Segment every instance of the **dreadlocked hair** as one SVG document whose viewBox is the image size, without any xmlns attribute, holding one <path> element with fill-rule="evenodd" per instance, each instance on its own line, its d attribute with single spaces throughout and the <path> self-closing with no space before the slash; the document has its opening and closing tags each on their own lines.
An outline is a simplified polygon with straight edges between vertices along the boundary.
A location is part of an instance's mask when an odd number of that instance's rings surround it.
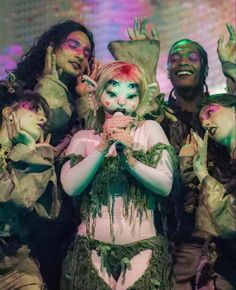
<svg viewBox="0 0 236 290">
<path fill-rule="evenodd" d="M 183 39 L 179 40 L 172 45 L 169 51 L 168 60 L 168 64 L 172 51 L 176 46 L 186 44 L 193 44 L 196 48 L 200 56 L 201 66 L 201 72 L 200 76 L 203 83 L 206 86 L 205 80 L 208 74 L 208 68 L 209 70 L 208 63 L 208 57 L 207 53 L 203 47 L 197 42 L 193 41 L 189 39 Z M 207 93 L 208 91 L 208 87 L 206 91 Z"/>
</svg>

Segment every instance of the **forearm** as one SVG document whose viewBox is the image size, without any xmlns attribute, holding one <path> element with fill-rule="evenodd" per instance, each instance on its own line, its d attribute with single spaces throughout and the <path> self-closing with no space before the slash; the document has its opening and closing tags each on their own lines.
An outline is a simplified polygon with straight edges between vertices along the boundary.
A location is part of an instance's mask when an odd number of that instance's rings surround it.
<svg viewBox="0 0 236 290">
<path fill-rule="evenodd" d="M 228 61 L 224 61 L 221 63 L 223 72 L 225 76 L 225 77 L 231 79 L 235 84 L 236 80 L 236 64 Z"/>
<path fill-rule="evenodd" d="M 90 183 L 94 177 L 97 171 L 101 165 L 104 159 L 105 154 L 97 150 L 94 150 L 91 154 L 84 158 L 83 160 L 73 167 L 70 166 L 70 161 L 69 161 L 63 166 L 61 176 L 61 182 L 64 189 L 67 194 L 71 196 L 75 196 L 78 195 L 83 192 Z"/>
<path fill-rule="evenodd" d="M 158 194 L 162 196 L 168 196 L 171 190 L 173 181 L 173 175 L 171 171 L 172 170 L 161 170 L 157 168 L 153 168 L 142 163 L 136 160 L 133 167 L 131 164 L 126 167 L 127 171 L 138 181 L 146 187 L 153 192 Z"/>
</svg>

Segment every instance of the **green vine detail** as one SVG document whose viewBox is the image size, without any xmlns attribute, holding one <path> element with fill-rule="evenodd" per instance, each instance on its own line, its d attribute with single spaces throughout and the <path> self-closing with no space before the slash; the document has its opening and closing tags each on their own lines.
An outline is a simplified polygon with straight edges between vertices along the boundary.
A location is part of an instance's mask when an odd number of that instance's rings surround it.
<svg viewBox="0 0 236 290">
<path fill-rule="evenodd" d="M 137 210 L 140 223 L 144 214 L 147 215 L 147 209 L 154 210 L 158 204 L 163 198 L 156 194 L 150 191 L 130 175 L 128 173 L 125 169 L 123 169 L 117 157 L 108 157 L 110 158 L 105 158 L 103 163 L 96 175 L 92 183 L 87 190 L 83 193 L 81 209 L 82 218 L 86 220 L 87 228 L 89 232 L 90 216 L 93 218 L 92 233 L 92 237 L 94 234 L 96 218 L 102 214 L 101 211 L 102 205 L 108 206 L 110 219 L 110 230 L 113 237 L 114 237 L 113 229 L 115 197 L 122 196 L 123 200 L 123 208 L 124 216 L 128 218 L 129 215 L 130 223 L 134 217 L 134 210 Z M 179 172 L 177 169 L 178 167 L 177 160 L 172 146 L 161 143 L 158 143 L 146 152 L 142 150 L 133 151 L 132 156 L 136 159 L 144 164 L 154 168 L 156 167 L 162 156 L 163 149 L 167 151 L 171 157 L 175 173 Z M 74 166 L 84 158 L 80 155 L 78 156 L 74 155 L 70 155 L 70 162 L 71 166 Z M 132 207 L 129 206 L 132 200 Z"/>
</svg>

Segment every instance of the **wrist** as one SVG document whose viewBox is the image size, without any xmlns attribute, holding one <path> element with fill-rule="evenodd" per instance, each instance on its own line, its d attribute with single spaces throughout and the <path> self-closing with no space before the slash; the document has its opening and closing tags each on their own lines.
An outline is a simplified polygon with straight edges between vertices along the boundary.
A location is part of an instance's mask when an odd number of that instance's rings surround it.
<svg viewBox="0 0 236 290">
<path fill-rule="evenodd" d="M 132 156 L 128 156 L 127 158 L 127 162 L 130 168 L 134 168 L 136 166 L 137 162 L 137 160 Z"/>
<path fill-rule="evenodd" d="M 109 147 L 107 143 L 103 142 L 99 143 L 95 148 L 95 149 L 104 155 L 106 155 L 108 152 Z"/>
<path fill-rule="evenodd" d="M 131 149 L 128 149 L 124 150 L 124 151 L 121 156 L 121 160 L 123 164 L 126 169 L 128 168 L 129 169 L 134 168 L 136 165 L 137 161 L 132 155 L 132 151 Z"/>
<path fill-rule="evenodd" d="M 224 75 L 228 78 L 230 78 L 234 83 L 236 79 L 236 64 L 228 61 L 222 61 L 221 64 L 222 64 L 222 68 Z"/>
<path fill-rule="evenodd" d="M 203 170 L 196 173 L 196 174 L 200 182 L 201 184 L 203 180 L 203 179 L 210 174 L 208 172 L 207 170 Z"/>
</svg>

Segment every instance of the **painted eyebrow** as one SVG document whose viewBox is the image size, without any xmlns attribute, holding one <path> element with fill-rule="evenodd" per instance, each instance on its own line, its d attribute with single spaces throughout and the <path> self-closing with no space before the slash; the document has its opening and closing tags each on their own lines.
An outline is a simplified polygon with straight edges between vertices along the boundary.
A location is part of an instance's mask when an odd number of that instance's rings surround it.
<svg viewBox="0 0 236 290">
<path fill-rule="evenodd" d="M 138 89 L 139 87 L 140 86 L 136 83 L 135 82 L 131 83 L 127 86 L 130 88 Z"/>
<path fill-rule="evenodd" d="M 108 85 L 117 86 L 115 85 L 120 85 L 120 83 L 118 81 L 111 79 L 107 82 Z M 114 85 L 114 83 L 115 83 L 115 84 Z"/>
<path fill-rule="evenodd" d="M 204 106 L 200 112 L 199 116 L 200 118 L 201 119 L 204 114 L 210 110 L 211 110 L 211 107 L 216 105 L 218 104 L 209 104 L 205 106 L 205 108 Z"/>
</svg>

